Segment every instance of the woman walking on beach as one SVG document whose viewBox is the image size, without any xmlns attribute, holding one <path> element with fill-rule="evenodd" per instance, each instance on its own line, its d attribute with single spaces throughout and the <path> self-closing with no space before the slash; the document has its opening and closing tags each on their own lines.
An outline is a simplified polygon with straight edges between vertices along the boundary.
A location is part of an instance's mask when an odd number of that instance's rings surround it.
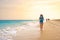
<svg viewBox="0 0 60 40">
<path fill-rule="evenodd" d="M 44 29 L 43 28 L 43 24 L 44 18 L 42 14 L 41 14 L 39 18 L 40 26 L 40 30 Z"/>
</svg>

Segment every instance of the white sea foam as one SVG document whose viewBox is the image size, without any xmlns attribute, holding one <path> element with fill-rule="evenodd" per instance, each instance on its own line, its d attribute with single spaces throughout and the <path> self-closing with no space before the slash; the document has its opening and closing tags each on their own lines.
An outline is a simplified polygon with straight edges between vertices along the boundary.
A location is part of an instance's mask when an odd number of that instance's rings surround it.
<svg viewBox="0 0 60 40">
<path fill-rule="evenodd" d="M 29 22 L 25 23 L 21 25 L 15 25 L 17 26 L 13 25 L 13 27 L 7 27 L 3 29 L 0 30 L 0 40 L 13 40 L 13 37 L 16 36 L 17 32 L 17 31 L 28 30 L 38 30 L 40 29 L 36 26 L 40 23 L 36 22 Z"/>
</svg>

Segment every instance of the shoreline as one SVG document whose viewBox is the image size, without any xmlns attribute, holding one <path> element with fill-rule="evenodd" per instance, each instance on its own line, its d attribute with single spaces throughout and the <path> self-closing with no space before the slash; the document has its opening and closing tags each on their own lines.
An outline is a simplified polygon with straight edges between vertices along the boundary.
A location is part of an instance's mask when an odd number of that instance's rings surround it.
<svg viewBox="0 0 60 40">
<path fill-rule="evenodd" d="M 60 25 L 59 24 L 60 23 L 60 21 L 59 22 L 56 22 L 56 21 L 48 21 L 44 23 L 44 30 L 43 31 L 40 31 L 39 25 L 38 25 L 38 22 L 37 23 L 36 22 L 30 22 L 30 23 L 28 23 L 26 25 L 22 25 L 22 26 L 16 26 L 16 27 L 12 27 L 12 28 L 9 27 L 5 29 L 0 30 L 0 38 L 1 40 L 60 40 Z M 53 25 L 53 24 L 59 25 L 59 26 L 55 26 L 55 25 Z M 51 22 L 53 22 L 51 23 Z M 54 23 L 52 24 L 52 23 Z M 27 25 L 27 26 L 26 26 Z"/>
</svg>

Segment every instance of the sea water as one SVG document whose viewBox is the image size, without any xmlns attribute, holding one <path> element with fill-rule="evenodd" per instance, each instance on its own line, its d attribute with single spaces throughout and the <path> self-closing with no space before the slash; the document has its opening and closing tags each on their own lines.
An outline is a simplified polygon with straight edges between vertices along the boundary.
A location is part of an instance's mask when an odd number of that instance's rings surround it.
<svg viewBox="0 0 60 40">
<path fill-rule="evenodd" d="M 17 31 L 28 30 L 36 30 L 37 24 L 38 26 L 38 21 L 36 20 L 0 20 L 0 40 L 13 40 L 13 36 L 16 36 Z"/>
<path fill-rule="evenodd" d="M 25 24 L 23 23 L 31 22 L 35 22 L 37 21 L 29 20 L 0 20 L 0 29 L 3 28 L 7 27 L 11 26 L 9 27 L 17 26 L 20 25 L 18 26 Z"/>
</svg>

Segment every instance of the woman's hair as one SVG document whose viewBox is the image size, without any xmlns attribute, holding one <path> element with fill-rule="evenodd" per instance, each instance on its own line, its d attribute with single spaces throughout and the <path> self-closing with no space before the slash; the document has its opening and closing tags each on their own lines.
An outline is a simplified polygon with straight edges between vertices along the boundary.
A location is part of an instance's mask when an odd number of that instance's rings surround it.
<svg viewBox="0 0 60 40">
<path fill-rule="evenodd" d="M 43 16 L 41 13 L 40 16 Z"/>
<path fill-rule="evenodd" d="M 40 14 L 40 18 L 43 18 L 43 14 Z"/>
</svg>

